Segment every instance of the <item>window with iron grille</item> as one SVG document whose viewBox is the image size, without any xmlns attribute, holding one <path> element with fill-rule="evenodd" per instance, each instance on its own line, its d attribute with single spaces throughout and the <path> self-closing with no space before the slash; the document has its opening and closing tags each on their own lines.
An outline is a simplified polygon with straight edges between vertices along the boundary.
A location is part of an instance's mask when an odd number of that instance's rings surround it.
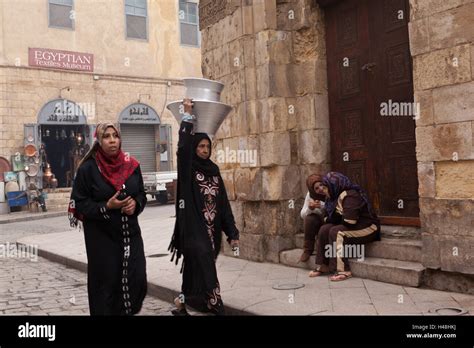
<svg viewBox="0 0 474 348">
<path fill-rule="evenodd" d="M 126 32 L 127 38 L 147 40 L 148 37 L 147 32 L 147 7 L 146 0 L 125 0 L 126 27 Z"/>
<path fill-rule="evenodd" d="M 180 33 L 180 41 L 182 45 L 200 46 L 200 38 L 198 12 L 198 4 L 194 2 L 184 1 L 186 0 L 179 0 L 179 11 Z"/>
<path fill-rule="evenodd" d="M 48 0 L 49 10 L 49 26 L 52 27 L 74 29 L 74 21 L 73 0 Z"/>
</svg>

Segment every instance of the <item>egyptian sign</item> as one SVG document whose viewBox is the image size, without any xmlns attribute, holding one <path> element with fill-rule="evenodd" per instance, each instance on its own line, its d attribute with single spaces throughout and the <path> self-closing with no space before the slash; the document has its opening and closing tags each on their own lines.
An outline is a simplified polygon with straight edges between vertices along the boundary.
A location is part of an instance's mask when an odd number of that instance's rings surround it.
<svg viewBox="0 0 474 348">
<path fill-rule="evenodd" d="M 154 109 L 149 106 L 145 104 L 139 103 L 134 103 L 125 108 L 121 113 L 119 117 L 119 123 L 140 124 L 160 124 L 160 119 L 158 115 Z"/>
<path fill-rule="evenodd" d="M 86 117 L 81 107 L 75 103 L 71 101 L 64 99 L 57 99 L 47 103 L 41 110 L 39 116 L 39 124 L 59 124 L 63 125 L 72 124 L 86 124 Z"/>
<path fill-rule="evenodd" d="M 39 48 L 29 48 L 29 66 L 36 66 L 46 68 L 50 68 L 68 70 L 84 71 L 93 72 L 93 54 L 75 52 L 58 50 Z"/>
</svg>

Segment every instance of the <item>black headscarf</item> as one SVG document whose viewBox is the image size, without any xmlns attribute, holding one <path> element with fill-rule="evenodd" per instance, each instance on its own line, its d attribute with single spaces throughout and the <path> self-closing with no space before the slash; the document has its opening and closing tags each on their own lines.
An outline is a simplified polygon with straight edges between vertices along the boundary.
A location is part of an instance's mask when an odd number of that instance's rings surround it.
<svg viewBox="0 0 474 348">
<path fill-rule="evenodd" d="M 193 139 L 193 147 L 194 151 L 193 155 L 192 166 L 193 170 L 198 171 L 202 173 L 207 176 L 214 176 L 219 175 L 219 168 L 210 158 L 212 151 L 212 142 L 209 136 L 205 133 L 195 133 Z M 210 145 L 209 158 L 207 159 L 203 159 L 196 154 L 196 150 L 201 140 L 206 139 L 209 141 Z"/>
</svg>

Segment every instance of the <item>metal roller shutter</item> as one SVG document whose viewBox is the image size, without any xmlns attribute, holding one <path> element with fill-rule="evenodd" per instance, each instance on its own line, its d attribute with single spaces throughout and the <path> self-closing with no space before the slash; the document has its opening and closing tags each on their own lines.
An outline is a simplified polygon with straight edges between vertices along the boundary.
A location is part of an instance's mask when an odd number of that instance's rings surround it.
<svg viewBox="0 0 474 348">
<path fill-rule="evenodd" d="M 156 146 L 155 137 L 155 129 L 154 125 L 143 125 L 121 124 L 121 129 L 122 149 L 124 152 L 128 152 L 140 162 L 142 172 L 153 172 L 157 171 L 156 166 L 156 154 L 155 150 Z"/>
</svg>

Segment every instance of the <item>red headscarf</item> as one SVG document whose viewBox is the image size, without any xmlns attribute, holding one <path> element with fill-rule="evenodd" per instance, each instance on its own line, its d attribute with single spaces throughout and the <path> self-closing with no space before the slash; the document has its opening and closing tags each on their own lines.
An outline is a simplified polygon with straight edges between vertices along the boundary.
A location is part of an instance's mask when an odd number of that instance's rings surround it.
<svg viewBox="0 0 474 348">
<path fill-rule="evenodd" d="M 112 156 L 108 155 L 103 151 L 102 146 L 98 147 L 95 155 L 95 159 L 98 166 L 99 170 L 106 181 L 110 183 L 116 190 L 120 190 L 125 182 L 133 173 L 140 163 L 134 158 L 128 154 L 125 154 L 121 149 L 121 142 L 118 155 Z M 99 124 L 96 131 L 98 143 L 102 145 L 103 136 L 107 128 L 111 127 L 115 130 L 120 138 L 120 133 L 113 123 L 108 123 L 104 124 Z"/>
</svg>

